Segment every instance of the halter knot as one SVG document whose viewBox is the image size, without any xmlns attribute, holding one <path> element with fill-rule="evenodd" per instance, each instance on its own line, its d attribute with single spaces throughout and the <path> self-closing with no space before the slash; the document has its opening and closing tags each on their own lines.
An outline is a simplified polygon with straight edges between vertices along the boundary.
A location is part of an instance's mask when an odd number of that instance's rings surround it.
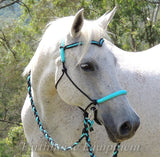
<svg viewBox="0 0 160 157">
<path fill-rule="evenodd" d="M 67 72 L 67 70 L 64 66 L 62 70 L 63 73 Z"/>
</svg>

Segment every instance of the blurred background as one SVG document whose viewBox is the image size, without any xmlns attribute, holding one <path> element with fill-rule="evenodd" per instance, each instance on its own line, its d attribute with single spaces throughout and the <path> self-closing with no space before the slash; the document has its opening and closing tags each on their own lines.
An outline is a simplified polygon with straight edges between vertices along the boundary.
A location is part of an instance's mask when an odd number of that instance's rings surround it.
<svg viewBox="0 0 160 157">
<path fill-rule="evenodd" d="M 23 129 L 20 116 L 22 107 L 27 93 L 27 89 L 26 78 L 22 78 L 22 73 L 25 67 L 29 62 L 37 47 L 41 37 L 44 32 L 46 24 L 56 18 L 75 14 L 79 9 L 84 8 L 85 10 L 84 15 L 86 19 L 96 19 L 106 12 L 112 10 L 116 4 L 118 9 L 114 17 L 107 30 L 113 43 L 124 50 L 136 52 L 137 51 L 145 50 L 159 43 L 160 43 L 160 0 L 87 0 L 0 0 L 0 157 L 30 157 L 30 149 L 24 136 Z"/>
</svg>

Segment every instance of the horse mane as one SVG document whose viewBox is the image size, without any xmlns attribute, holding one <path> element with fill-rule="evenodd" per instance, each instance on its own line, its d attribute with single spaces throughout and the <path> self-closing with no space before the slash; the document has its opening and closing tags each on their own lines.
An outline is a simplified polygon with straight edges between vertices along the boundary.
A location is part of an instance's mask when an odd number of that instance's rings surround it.
<svg viewBox="0 0 160 157">
<path fill-rule="evenodd" d="M 74 16 L 68 16 L 70 17 L 66 17 L 60 18 L 50 22 L 46 25 L 46 29 L 41 39 L 37 49 L 34 55 L 29 63 L 25 69 L 23 73 L 23 76 L 27 75 L 38 61 L 38 59 L 41 54 L 42 53 L 47 53 L 49 47 L 52 45 L 54 50 L 55 49 L 58 48 L 62 41 L 70 35 L 70 32 L 74 18 Z M 96 20 L 92 21 L 86 20 L 84 20 L 84 25 L 83 25 L 79 41 L 82 41 L 88 43 L 92 40 L 97 40 L 97 41 L 101 38 L 105 38 L 110 41 L 111 41 L 107 33 L 107 31 L 103 30 L 96 22 Z M 84 49 L 82 55 L 83 57 L 86 52 L 87 46 L 84 46 Z M 54 58 L 56 58 L 60 55 L 56 53 L 52 55 L 54 55 Z M 87 45 L 89 44 L 84 44 Z M 43 48 L 43 52 L 42 50 Z"/>
</svg>

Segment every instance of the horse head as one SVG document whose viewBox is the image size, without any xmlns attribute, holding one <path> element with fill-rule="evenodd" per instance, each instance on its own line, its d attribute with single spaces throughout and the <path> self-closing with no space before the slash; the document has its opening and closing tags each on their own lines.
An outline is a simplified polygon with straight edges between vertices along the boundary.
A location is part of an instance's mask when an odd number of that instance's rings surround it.
<svg viewBox="0 0 160 157">
<path fill-rule="evenodd" d="M 50 119 L 53 115 L 52 109 L 57 101 L 62 101 L 70 105 L 77 106 L 83 109 L 89 108 L 88 104 L 92 104 L 95 105 L 96 111 L 96 121 L 100 124 L 104 125 L 112 142 L 119 142 L 128 139 L 134 135 L 140 123 L 139 118 L 129 103 L 127 97 L 124 93 L 115 96 L 111 99 L 106 99 L 106 96 L 121 90 L 121 86 L 116 75 L 117 60 L 116 56 L 112 52 L 112 48 L 109 47 L 109 42 L 104 38 L 108 38 L 105 32 L 107 27 L 115 13 L 116 9 L 115 7 L 111 12 L 105 14 L 97 20 L 91 21 L 85 20 L 83 16 L 83 9 L 78 12 L 74 17 L 66 17 L 50 23 L 45 32 L 34 56 L 29 64 L 26 68 L 24 73 L 31 71 L 31 79 L 33 94 L 33 98 L 38 107 L 40 118 L 49 123 Z M 61 100 L 58 99 L 54 102 L 57 94 Z M 97 102 L 103 98 L 100 104 Z M 56 84 L 57 89 L 54 88 Z"/>
<path fill-rule="evenodd" d="M 65 69 L 71 80 L 65 75 L 60 79 L 62 75 L 62 69 L 64 69 L 62 62 L 62 56 L 60 56 L 60 52 L 56 59 L 55 84 L 58 82 L 57 91 L 62 100 L 68 104 L 78 106 L 85 109 L 91 100 L 97 100 L 108 95 L 117 91 L 121 90 L 121 86 L 117 77 L 116 74 L 117 59 L 112 52 L 112 50 L 108 47 L 108 43 L 106 39 L 104 41 L 100 46 L 95 45 L 90 43 L 93 41 L 100 42 L 100 38 L 104 38 L 105 36 L 105 31 L 107 27 L 115 13 L 116 9 L 115 7 L 110 13 L 105 14 L 97 20 L 91 21 L 84 20 L 83 13 L 83 9 L 78 12 L 73 18 L 72 24 L 68 32 L 61 41 L 61 48 L 64 48 L 65 62 Z M 126 95 L 121 95 L 112 99 L 105 101 L 100 104 L 96 105 L 97 120 L 100 124 L 104 125 L 106 129 L 110 139 L 114 142 L 119 142 L 127 139 L 133 136 L 138 128 L 140 123 L 139 118 L 129 103 Z M 75 86 L 76 85 L 79 89 L 78 90 Z M 70 45 L 67 48 L 66 45 Z M 70 81 L 73 81 L 75 85 Z M 86 95 L 89 97 L 87 99 Z"/>
</svg>

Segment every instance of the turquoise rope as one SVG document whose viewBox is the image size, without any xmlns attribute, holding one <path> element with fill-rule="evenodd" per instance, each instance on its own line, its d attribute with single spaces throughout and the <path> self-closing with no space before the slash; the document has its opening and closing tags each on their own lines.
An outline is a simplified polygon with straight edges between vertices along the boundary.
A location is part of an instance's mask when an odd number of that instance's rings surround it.
<svg viewBox="0 0 160 157">
<path fill-rule="evenodd" d="M 65 60 L 64 47 L 64 39 L 61 44 L 61 48 L 60 46 L 61 52 L 60 50 L 61 58 L 61 62 L 63 62 L 64 64 Z"/>
<path fill-rule="evenodd" d="M 77 46 L 82 45 L 85 43 L 83 42 L 79 42 L 68 45 L 65 46 L 64 39 L 61 44 L 61 48 L 60 46 L 61 52 L 60 51 L 61 57 L 61 62 L 64 63 L 65 61 L 65 49 L 67 49 L 72 48 Z M 92 44 L 96 44 L 96 45 L 101 47 L 104 41 L 104 40 L 102 37 L 99 42 L 97 41 L 92 40 L 91 43 Z"/>
<path fill-rule="evenodd" d="M 102 98 L 97 100 L 98 105 L 99 104 L 109 100 L 118 96 L 122 95 L 126 95 L 127 93 L 127 91 L 125 90 L 121 90 L 116 92 L 115 92 Z"/>
</svg>

